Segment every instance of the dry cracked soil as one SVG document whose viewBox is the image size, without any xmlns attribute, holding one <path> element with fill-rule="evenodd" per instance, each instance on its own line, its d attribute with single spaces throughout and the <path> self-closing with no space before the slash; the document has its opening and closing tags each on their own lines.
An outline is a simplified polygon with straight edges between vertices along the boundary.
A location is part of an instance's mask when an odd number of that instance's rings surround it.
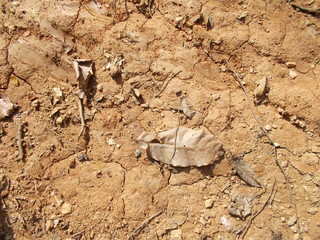
<svg viewBox="0 0 320 240">
<path fill-rule="evenodd" d="M 1 203 L 0 224 L 0 239 L 49 239 L 53 240 L 72 239 L 143 239 L 194 240 L 231 239 L 320 239 L 319 185 L 320 129 L 320 31 L 320 1 L 248 0 L 95 0 L 0 0 L 0 97 L 9 99 L 18 106 L 14 114 L 0 121 L 0 199 Z M 143 132 L 158 132 L 168 130 L 179 126 L 204 130 L 223 143 L 225 154 L 220 161 L 205 167 L 175 168 L 149 159 L 145 151 L 141 151 L 135 139 Z M 94 74 L 90 80 L 83 104 L 86 127 L 82 135 L 78 137 L 81 127 L 77 91 L 78 87 L 73 66 L 73 59 L 88 59 L 94 62 Z M 263 187 L 249 187 L 237 174 L 231 164 L 236 157 L 241 157 L 253 171 Z M 230 207 L 240 196 L 253 197 L 245 206 L 239 205 L 240 216 L 230 215 Z M 190 119 L 182 113 L 180 103 L 182 95 L 196 114 Z M 112 65 L 118 58 L 119 76 L 112 74 Z M 268 80 L 264 89 L 260 79 Z"/>
</svg>

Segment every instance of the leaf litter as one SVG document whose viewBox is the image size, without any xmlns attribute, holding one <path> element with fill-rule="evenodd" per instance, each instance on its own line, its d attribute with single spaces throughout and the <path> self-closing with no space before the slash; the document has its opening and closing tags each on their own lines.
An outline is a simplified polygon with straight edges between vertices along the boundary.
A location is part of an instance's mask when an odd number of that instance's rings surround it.
<svg viewBox="0 0 320 240">
<path fill-rule="evenodd" d="M 149 157 L 157 161 L 177 167 L 184 167 L 195 166 L 199 167 L 209 165 L 221 159 L 224 154 L 223 144 L 220 141 L 216 140 L 214 136 L 206 133 L 202 130 L 195 130 L 181 126 L 170 130 L 158 133 L 148 132 L 144 132 L 136 139 L 141 148 L 146 149 Z"/>
<path fill-rule="evenodd" d="M 234 160 L 233 158 L 232 165 L 233 169 L 234 169 L 243 181 L 244 181 L 251 186 L 256 187 L 261 187 L 261 185 L 257 178 L 256 178 L 254 173 L 252 169 L 250 168 L 248 164 L 244 162 L 241 158 L 235 158 Z"/>
</svg>

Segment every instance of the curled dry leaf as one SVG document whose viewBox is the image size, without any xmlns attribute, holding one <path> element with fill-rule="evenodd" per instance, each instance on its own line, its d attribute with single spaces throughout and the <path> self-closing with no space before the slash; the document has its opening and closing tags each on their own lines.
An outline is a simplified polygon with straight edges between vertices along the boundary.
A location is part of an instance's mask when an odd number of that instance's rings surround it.
<svg viewBox="0 0 320 240">
<path fill-rule="evenodd" d="M 230 205 L 231 205 L 228 211 L 230 214 L 241 218 L 241 219 L 245 219 L 247 216 L 251 214 L 252 204 L 253 201 L 256 196 L 255 194 L 249 194 L 247 195 L 235 195 L 231 196 L 231 201 Z"/>
<path fill-rule="evenodd" d="M 1 98 L 0 99 L 0 120 L 3 120 L 4 118 L 9 116 L 14 113 L 16 107 L 15 104 L 12 103 L 8 97 L 3 97 Z"/>
<path fill-rule="evenodd" d="M 91 60 L 81 59 L 77 59 L 73 61 L 73 63 L 76 73 L 76 79 L 79 85 L 79 90 L 82 92 L 86 92 L 90 77 L 93 75 L 93 61 Z"/>
<path fill-rule="evenodd" d="M 255 176 L 253 170 L 240 158 L 235 158 L 232 162 L 233 169 L 234 169 L 243 181 L 244 181 L 251 186 L 257 187 L 261 187 L 261 185 Z"/>
<path fill-rule="evenodd" d="M 199 167 L 212 164 L 220 159 L 224 155 L 224 151 L 222 143 L 216 139 L 213 135 L 205 133 L 202 129 L 198 131 L 184 127 L 178 127 L 158 134 L 149 132 L 144 132 L 138 137 L 137 141 L 142 148 L 147 149 L 147 153 L 150 158 L 177 167 L 184 167 L 195 166 Z"/>
<path fill-rule="evenodd" d="M 194 116 L 196 112 L 193 110 L 191 110 L 189 106 L 185 97 L 181 97 L 181 99 L 180 100 L 183 113 L 190 119 Z"/>
</svg>

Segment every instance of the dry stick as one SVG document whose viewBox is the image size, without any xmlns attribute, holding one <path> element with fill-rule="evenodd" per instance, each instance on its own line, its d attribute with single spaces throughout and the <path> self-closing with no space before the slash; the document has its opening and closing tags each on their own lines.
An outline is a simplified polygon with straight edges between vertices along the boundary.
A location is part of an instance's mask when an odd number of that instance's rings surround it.
<svg viewBox="0 0 320 240">
<path fill-rule="evenodd" d="M 143 228 L 151 221 L 155 218 L 162 214 L 164 211 L 162 210 L 158 212 L 147 219 L 143 222 L 131 233 L 127 239 L 128 240 L 129 240 L 133 237 L 135 233 Z"/>
<path fill-rule="evenodd" d="M 17 142 L 18 147 L 19 151 L 19 156 L 18 154 L 17 160 L 23 160 L 24 156 L 23 145 L 23 124 L 20 124 L 18 127 Z"/>
<path fill-rule="evenodd" d="M 116 1 L 118 0 L 114 0 L 113 3 L 113 8 L 114 12 L 112 18 L 112 23 L 115 24 L 116 9 Z"/>
<path fill-rule="evenodd" d="M 299 237 L 301 240 L 301 236 L 300 227 L 298 213 L 297 206 L 294 200 L 293 194 L 293 190 L 289 182 L 288 176 L 286 174 L 283 169 L 278 160 L 277 147 L 277 146 L 272 140 L 269 135 L 263 127 L 261 123 L 254 112 L 250 99 L 246 90 L 241 80 L 238 75 L 238 74 L 231 66 L 227 60 L 226 59 L 226 63 L 229 69 L 234 77 L 240 85 L 242 89 L 245 94 L 250 110 L 254 118 L 258 124 L 260 128 L 268 139 L 274 150 L 274 158 L 277 165 L 280 169 L 286 181 L 287 186 L 289 186 L 290 194 L 291 201 L 295 209 L 295 213 L 297 221 L 297 224 Z"/>
<path fill-rule="evenodd" d="M 274 180 L 271 191 L 267 199 L 260 210 L 255 213 L 249 221 L 246 226 L 243 232 L 242 233 L 242 237 L 241 235 L 242 240 L 244 238 L 252 223 L 255 218 L 264 210 L 272 196 L 274 192 L 275 182 L 276 184 L 276 178 L 274 178 Z"/>
<path fill-rule="evenodd" d="M 170 81 L 180 73 L 183 71 L 181 70 L 179 71 L 172 76 L 163 84 L 164 86 L 156 96 L 157 97 L 159 97 L 163 92 L 166 88 Z"/>
<path fill-rule="evenodd" d="M 180 114 L 179 110 L 177 111 L 178 117 L 178 125 L 175 135 L 174 150 L 172 157 L 170 161 L 171 163 L 174 157 L 175 157 L 176 151 L 177 142 L 178 132 L 181 125 L 180 120 Z"/>
<path fill-rule="evenodd" d="M 78 140 L 82 134 L 84 130 L 86 125 L 85 123 L 84 116 L 83 103 L 81 98 L 79 97 L 78 96 L 78 101 L 79 111 L 81 123 L 81 128 L 80 132 L 78 136 Z"/>
</svg>

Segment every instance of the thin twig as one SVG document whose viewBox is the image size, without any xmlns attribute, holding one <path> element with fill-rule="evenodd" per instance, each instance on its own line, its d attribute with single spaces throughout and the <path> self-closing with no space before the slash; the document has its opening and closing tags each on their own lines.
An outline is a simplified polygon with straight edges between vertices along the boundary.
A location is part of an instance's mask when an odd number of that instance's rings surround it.
<svg viewBox="0 0 320 240">
<path fill-rule="evenodd" d="M 227 60 L 226 59 L 226 64 L 229 70 L 240 85 L 245 95 L 251 112 L 254 118 L 258 124 L 260 128 L 268 139 L 270 143 L 273 147 L 274 155 L 274 159 L 277 165 L 281 171 L 286 181 L 286 183 L 289 189 L 291 201 L 295 209 L 295 213 L 297 221 L 298 233 L 300 240 L 301 238 L 300 226 L 299 221 L 298 212 L 296 203 L 294 199 L 294 195 L 293 188 L 292 188 L 287 175 L 281 165 L 278 159 L 277 147 L 278 147 L 272 140 L 267 131 L 263 128 L 262 124 L 254 112 L 254 110 L 248 94 L 238 74 L 231 66 Z"/>
<path fill-rule="evenodd" d="M 128 20 L 129 17 L 129 13 L 127 5 L 127 0 L 124 1 L 125 5 L 125 9 L 127 17 Z"/>
<path fill-rule="evenodd" d="M 23 160 L 24 158 L 23 141 L 23 124 L 21 124 L 18 126 L 17 141 L 17 145 L 19 150 L 19 154 L 17 158 L 15 159 L 19 161 L 19 160 Z"/>
<path fill-rule="evenodd" d="M 162 214 L 164 211 L 162 210 L 158 212 L 147 219 L 143 222 L 135 229 L 134 230 L 129 236 L 127 239 L 128 240 L 130 240 L 134 235 L 137 231 L 141 230 L 150 222 L 155 218 Z"/>
<path fill-rule="evenodd" d="M 86 126 L 84 116 L 83 103 L 81 98 L 79 96 L 78 99 L 79 112 L 81 123 L 81 128 L 80 132 L 78 136 L 78 140 L 79 139 L 83 132 Z"/>
<path fill-rule="evenodd" d="M 170 161 L 170 164 L 175 156 L 176 152 L 177 140 L 178 136 L 178 132 L 180 128 L 181 125 L 180 120 L 180 112 L 178 109 L 177 113 L 178 119 L 178 126 L 176 130 L 175 137 L 174 147 L 174 151 Z"/>
<path fill-rule="evenodd" d="M 257 211 L 251 218 L 246 225 L 245 229 L 243 230 L 241 238 L 243 239 L 244 238 L 252 223 L 255 218 L 264 210 L 272 196 L 274 192 L 275 182 L 276 184 L 276 178 L 274 178 L 274 181 L 272 186 L 271 191 L 267 199 L 260 210 Z"/>
<path fill-rule="evenodd" d="M 114 0 L 113 3 L 113 10 L 114 10 L 112 18 L 112 24 L 115 24 L 116 8 L 116 1 L 118 0 Z"/>
<path fill-rule="evenodd" d="M 163 93 L 170 81 L 174 78 L 180 73 L 183 71 L 181 70 L 179 71 L 173 75 L 164 83 L 162 88 L 158 94 L 155 96 L 158 97 Z"/>
</svg>

